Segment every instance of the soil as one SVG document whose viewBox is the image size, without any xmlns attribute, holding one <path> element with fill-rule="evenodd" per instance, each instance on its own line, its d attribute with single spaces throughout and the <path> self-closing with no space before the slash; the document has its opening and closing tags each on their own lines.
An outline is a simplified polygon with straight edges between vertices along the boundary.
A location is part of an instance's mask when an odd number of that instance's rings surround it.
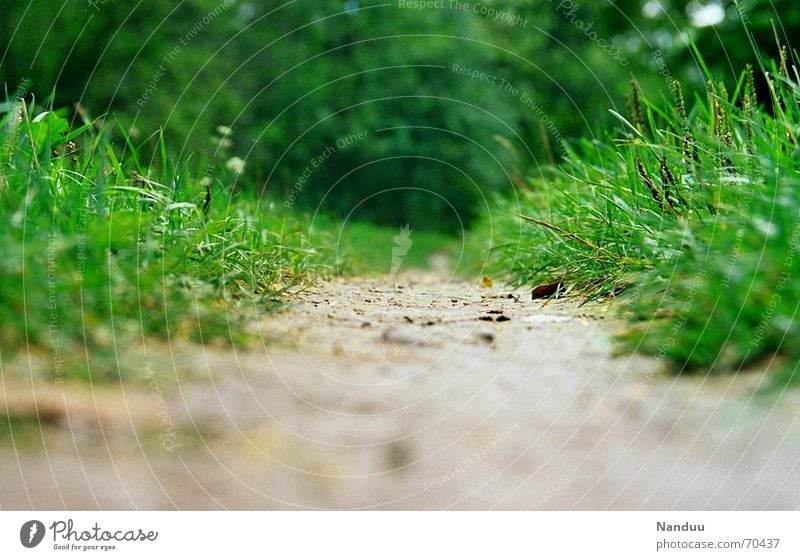
<svg viewBox="0 0 800 560">
<path fill-rule="evenodd" d="M 54 384 L 30 373 L 42 365 L 36 355 L 4 365 L 1 405 L 18 418 L 31 411 L 43 420 L 0 439 L 0 506 L 4 509 L 588 509 L 797 509 L 800 505 L 800 400 L 796 391 L 772 398 L 754 398 L 764 371 L 716 376 L 672 376 L 660 360 L 634 355 L 612 356 L 611 335 L 619 326 L 609 305 L 531 299 L 531 291 L 478 285 L 418 273 L 400 278 L 354 279 L 325 283 L 296 296 L 297 303 L 282 314 L 264 317 L 255 326 L 264 344 L 246 349 L 149 343 L 146 355 L 120 353 L 122 362 L 133 360 L 143 382 Z"/>
</svg>

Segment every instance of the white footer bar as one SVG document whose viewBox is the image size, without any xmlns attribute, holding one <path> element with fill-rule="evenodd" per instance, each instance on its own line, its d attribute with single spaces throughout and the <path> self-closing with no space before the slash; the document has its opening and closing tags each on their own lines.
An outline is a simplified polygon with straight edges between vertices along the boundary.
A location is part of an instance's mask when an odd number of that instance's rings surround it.
<svg viewBox="0 0 800 560">
<path fill-rule="evenodd" d="M 545 558 L 726 558 L 800 559 L 800 512 L 783 512 L 0 512 L 0 558 L 105 558 L 119 560 L 130 558 L 186 558 L 185 554 L 197 554 L 199 558 L 269 558 L 290 559 L 333 558 L 382 560 L 496 558 L 502 560 Z"/>
</svg>

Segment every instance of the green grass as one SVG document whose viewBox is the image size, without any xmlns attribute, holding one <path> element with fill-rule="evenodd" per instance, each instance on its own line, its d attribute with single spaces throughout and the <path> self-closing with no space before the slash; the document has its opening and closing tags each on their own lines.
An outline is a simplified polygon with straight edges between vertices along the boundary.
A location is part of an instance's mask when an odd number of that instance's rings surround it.
<svg viewBox="0 0 800 560">
<path fill-rule="evenodd" d="M 748 67 L 731 93 L 710 77 L 706 96 L 698 96 L 688 109 L 679 85 L 672 83 L 673 101 L 663 106 L 647 102 L 634 86 L 627 116 L 614 115 L 620 126 L 608 139 L 576 142 L 565 165 L 547 170 L 518 193 L 519 201 L 500 201 L 499 241 L 494 250 L 494 265 L 498 271 L 510 271 L 514 281 L 524 286 L 561 281 L 565 290 L 592 299 L 622 292 L 621 300 L 631 328 L 618 339 L 622 349 L 653 354 L 672 362 L 676 371 L 733 370 L 778 354 L 787 364 L 782 381 L 787 381 L 800 363 L 797 316 L 800 299 L 800 146 L 800 82 L 796 68 L 790 66 L 784 53 L 781 61 L 761 69 L 771 90 L 768 99 L 756 99 L 753 71 Z"/>
<path fill-rule="evenodd" d="M 460 247 L 460 241 L 448 235 L 430 231 L 415 231 L 411 226 L 405 234 L 401 228 L 389 228 L 366 222 L 353 222 L 342 224 L 329 223 L 322 227 L 325 232 L 330 231 L 338 250 L 339 272 L 348 275 L 387 275 L 396 274 L 409 269 L 429 269 L 431 257 L 438 254 L 457 259 Z"/>
<path fill-rule="evenodd" d="M 89 368 L 93 358 L 113 364 L 119 349 L 149 338 L 242 344 L 248 341 L 247 321 L 281 306 L 289 292 L 327 274 L 389 274 L 428 266 L 431 254 L 446 253 L 464 270 L 481 261 L 479 246 L 492 243 L 495 275 L 523 285 L 560 282 L 564 291 L 592 299 L 619 293 L 630 327 L 618 340 L 622 349 L 649 353 L 671 361 L 677 371 L 733 370 L 778 355 L 787 365 L 779 382 L 790 382 L 800 361 L 796 316 L 800 299 L 800 146 L 800 77 L 785 58 L 761 69 L 771 90 L 768 99 L 756 99 L 753 70 L 747 69 L 730 93 L 710 76 L 706 94 L 687 102 L 676 83 L 671 104 L 650 103 L 634 85 L 627 115 L 614 114 L 618 127 L 608 138 L 576 141 L 565 164 L 547 169 L 518 189 L 513 200 L 499 200 L 491 220 L 472 233 L 465 265 L 461 241 L 437 234 L 383 228 L 362 223 L 338 224 L 284 213 L 282 205 L 245 194 L 256 189 L 235 187 L 240 178 L 225 163 L 228 153 L 173 162 L 161 137 L 113 145 L 110 131 L 90 121 L 74 128 L 60 113 L 10 101 L 0 106 L 0 325 L 2 361 L 24 347 L 49 351 L 52 377 L 118 376 L 119 367 Z"/>
<path fill-rule="evenodd" d="M 12 100 L 2 105 L 0 125 L 0 251 L 0 351 L 5 359 L 26 346 L 50 351 L 53 377 L 81 376 L 88 369 L 68 363 L 77 356 L 87 359 L 115 354 L 118 348 L 150 338 L 242 344 L 247 338 L 246 320 L 279 307 L 287 292 L 333 270 L 332 251 L 325 247 L 326 237 L 317 233 L 314 247 L 308 242 L 309 221 L 279 212 L 276 206 L 234 191 L 237 178 L 220 159 L 173 162 L 161 137 L 141 144 L 112 145 L 109 131 L 91 122 L 72 128 L 62 115 Z"/>
</svg>

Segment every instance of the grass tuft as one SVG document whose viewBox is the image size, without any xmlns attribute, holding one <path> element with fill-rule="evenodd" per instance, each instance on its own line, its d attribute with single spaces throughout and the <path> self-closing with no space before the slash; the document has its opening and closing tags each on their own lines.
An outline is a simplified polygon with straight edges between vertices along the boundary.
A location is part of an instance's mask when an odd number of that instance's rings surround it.
<svg viewBox="0 0 800 560">
<path fill-rule="evenodd" d="M 77 356 L 90 359 L 147 337 L 240 343 L 248 338 L 246 322 L 258 314 L 275 309 L 289 291 L 333 269 L 321 235 L 313 248 L 307 240 L 308 223 L 233 189 L 237 178 L 219 161 L 171 162 L 161 134 L 153 151 L 157 165 L 146 166 L 146 150 L 127 139 L 119 151 L 110 140 L 108 131 L 91 122 L 73 130 L 62 112 L 39 109 L 20 100 L 8 100 L 0 125 L 0 277 L 4 278 L 0 291 L 0 350 L 6 357 L 25 347 L 48 349 L 53 356 L 51 374 L 58 378 L 86 368 L 63 363 Z"/>
<path fill-rule="evenodd" d="M 499 202 L 505 217 L 500 220 L 500 241 L 495 249 L 495 267 L 511 271 L 514 282 L 531 286 L 561 281 L 570 291 L 591 299 L 622 292 L 630 328 L 619 339 L 622 348 L 654 354 L 670 360 L 678 371 L 732 370 L 779 354 L 793 367 L 800 362 L 800 347 L 793 343 L 800 335 L 797 318 L 800 301 L 800 176 L 797 171 L 800 164 L 800 82 L 785 50 L 779 60 L 763 73 L 769 89 L 769 99 L 757 99 L 753 67 L 746 67 L 733 94 L 709 76 L 706 94 L 688 111 L 679 83 L 672 83 L 672 103 L 664 108 L 648 102 L 633 82 L 627 118 L 615 113 L 622 126 L 602 141 L 578 140 L 569 160 L 519 190 L 520 203 Z M 797 379 L 787 373 L 782 379 Z"/>
</svg>

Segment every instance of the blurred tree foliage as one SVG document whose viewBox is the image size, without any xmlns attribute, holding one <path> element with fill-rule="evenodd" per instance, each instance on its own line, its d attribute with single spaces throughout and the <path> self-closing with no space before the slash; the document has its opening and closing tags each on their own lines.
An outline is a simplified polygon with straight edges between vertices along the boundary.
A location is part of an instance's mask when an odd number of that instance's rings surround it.
<svg viewBox="0 0 800 560">
<path fill-rule="evenodd" d="M 729 81 L 754 56 L 731 1 L 644 0 L 584 1 L 538 0 L 463 2 L 464 10 L 449 0 L 438 0 L 434 7 L 417 9 L 411 1 L 345 0 L 244 1 L 240 0 L 151 0 L 122 4 L 114 0 L 1 0 L 0 78 L 10 96 L 24 79 L 32 80 L 31 92 L 43 100 L 54 90 L 56 106 L 79 104 L 93 114 L 110 114 L 142 141 L 162 127 L 182 156 L 197 150 L 216 151 L 221 159 L 235 155 L 246 159 L 244 184 L 267 194 L 273 201 L 383 222 L 454 232 L 469 220 L 488 192 L 511 189 L 517 179 L 551 157 L 558 158 L 557 139 L 602 132 L 609 107 L 624 113 L 623 95 L 634 77 L 649 95 L 667 94 L 665 75 L 701 87 L 703 75 L 685 40 L 692 37 L 715 72 Z M 795 0 L 741 1 L 741 7 L 761 49 L 774 55 L 773 20 L 782 41 L 790 44 L 800 28 L 800 11 Z M 219 124 L 232 127 L 231 146 L 220 145 Z"/>
</svg>

